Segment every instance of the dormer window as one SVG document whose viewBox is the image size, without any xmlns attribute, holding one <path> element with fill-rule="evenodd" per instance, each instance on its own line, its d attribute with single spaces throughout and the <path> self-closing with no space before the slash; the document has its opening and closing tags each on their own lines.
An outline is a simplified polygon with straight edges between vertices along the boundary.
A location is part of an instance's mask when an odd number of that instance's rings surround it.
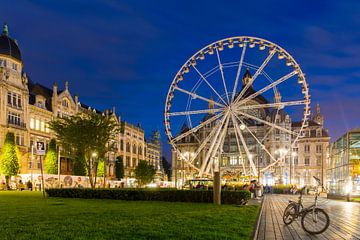
<svg viewBox="0 0 360 240">
<path fill-rule="evenodd" d="M 63 106 L 67 108 L 69 105 L 67 99 L 63 99 L 62 102 L 62 106 Z"/>
<path fill-rule="evenodd" d="M 42 101 L 38 101 L 37 104 L 38 107 L 40 108 L 44 108 L 44 103 Z"/>
<path fill-rule="evenodd" d="M 4 59 L 0 59 L 0 67 L 7 67 L 7 61 Z"/>
<path fill-rule="evenodd" d="M 17 71 L 17 64 L 16 63 L 12 63 L 12 69 L 16 71 Z"/>
</svg>

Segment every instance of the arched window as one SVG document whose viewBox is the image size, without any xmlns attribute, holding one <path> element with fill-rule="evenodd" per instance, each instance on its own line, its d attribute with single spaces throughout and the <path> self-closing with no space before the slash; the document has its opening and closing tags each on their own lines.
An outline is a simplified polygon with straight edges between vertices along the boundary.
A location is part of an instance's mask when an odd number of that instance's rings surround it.
<svg viewBox="0 0 360 240">
<path fill-rule="evenodd" d="M 132 149 L 134 154 L 136 154 L 136 145 L 134 143 L 133 148 L 134 149 Z"/>
<path fill-rule="evenodd" d="M 126 143 L 126 152 L 130 152 L 130 143 Z"/>
<path fill-rule="evenodd" d="M 69 106 L 68 100 L 67 99 L 63 99 L 62 102 L 62 106 L 67 107 Z"/>
</svg>

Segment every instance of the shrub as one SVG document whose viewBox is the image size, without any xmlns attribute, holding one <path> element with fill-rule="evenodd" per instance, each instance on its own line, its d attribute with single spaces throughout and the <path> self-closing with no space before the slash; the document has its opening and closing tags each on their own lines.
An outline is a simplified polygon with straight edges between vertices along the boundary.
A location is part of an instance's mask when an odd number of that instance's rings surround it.
<svg viewBox="0 0 360 240">
<path fill-rule="evenodd" d="M 54 188 L 50 189 L 45 189 L 49 197 L 78 198 L 112 199 L 134 201 L 138 200 L 145 201 L 158 201 L 181 202 L 188 202 L 209 203 L 213 203 L 213 191 L 205 190 L 185 190 L 163 189 L 92 189 L 70 188 L 63 189 L 59 188 Z M 241 190 L 239 191 L 223 191 L 221 195 L 222 203 L 225 204 L 245 204 L 250 198 L 250 192 Z"/>
</svg>

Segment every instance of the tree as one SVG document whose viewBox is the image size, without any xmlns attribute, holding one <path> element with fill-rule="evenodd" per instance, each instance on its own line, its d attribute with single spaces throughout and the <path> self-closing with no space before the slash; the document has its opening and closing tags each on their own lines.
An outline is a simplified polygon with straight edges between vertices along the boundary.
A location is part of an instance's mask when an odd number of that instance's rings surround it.
<svg viewBox="0 0 360 240">
<path fill-rule="evenodd" d="M 118 131 L 118 127 L 117 123 L 112 116 L 100 114 L 91 111 L 86 114 L 69 116 L 65 118 L 58 118 L 50 122 L 50 127 L 55 133 L 58 140 L 62 146 L 67 146 L 71 151 L 76 153 L 77 157 L 74 161 L 79 161 L 86 166 L 87 172 L 91 187 L 94 188 L 97 174 L 97 159 L 105 159 L 105 154 L 112 146 L 108 145 L 109 140 L 113 139 Z M 92 156 L 96 152 L 96 157 Z"/>
<path fill-rule="evenodd" d="M 15 138 L 14 133 L 10 132 L 9 131 L 6 135 L 2 152 L 0 159 L 0 167 L 1 171 L 5 176 L 7 187 L 9 183 L 11 176 L 14 176 L 18 174 L 20 169 L 19 156 L 19 152 L 17 147 L 15 143 Z"/>
<path fill-rule="evenodd" d="M 146 184 L 150 183 L 154 178 L 156 171 L 152 165 L 148 164 L 148 162 L 144 160 L 140 160 L 134 172 L 135 173 L 135 177 L 140 187 L 144 186 Z"/>
<path fill-rule="evenodd" d="M 47 152 L 45 158 L 45 163 L 44 168 L 45 166 L 45 172 L 48 174 L 58 174 L 58 155 L 56 147 L 56 143 L 55 139 L 51 139 L 49 143 Z"/>
<path fill-rule="evenodd" d="M 104 177 L 104 161 L 100 161 L 99 163 L 98 161 L 97 168 L 97 177 Z"/>
<path fill-rule="evenodd" d="M 115 164 L 116 172 L 116 178 L 121 179 L 124 177 L 124 169 L 123 160 L 121 156 L 118 156 L 116 159 L 116 166 Z"/>
<path fill-rule="evenodd" d="M 168 179 L 171 179 L 171 166 L 170 164 L 164 156 L 162 156 L 161 161 L 162 161 L 162 165 L 164 170 L 164 172 L 168 177 Z"/>
</svg>

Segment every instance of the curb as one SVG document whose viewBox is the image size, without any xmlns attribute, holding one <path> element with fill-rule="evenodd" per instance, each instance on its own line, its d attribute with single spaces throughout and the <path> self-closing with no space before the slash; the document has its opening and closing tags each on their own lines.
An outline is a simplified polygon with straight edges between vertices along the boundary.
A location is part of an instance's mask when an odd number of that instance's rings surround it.
<svg viewBox="0 0 360 240">
<path fill-rule="evenodd" d="M 260 223 L 263 210 L 263 204 L 266 197 L 266 195 L 264 195 L 261 202 L 259 214 L 258 213 L 257 219 L 255 224 L 254 229 L 250 238 L 250 239 L 255 240 L 257 239 L 259 228 Z"/>
</svg>

